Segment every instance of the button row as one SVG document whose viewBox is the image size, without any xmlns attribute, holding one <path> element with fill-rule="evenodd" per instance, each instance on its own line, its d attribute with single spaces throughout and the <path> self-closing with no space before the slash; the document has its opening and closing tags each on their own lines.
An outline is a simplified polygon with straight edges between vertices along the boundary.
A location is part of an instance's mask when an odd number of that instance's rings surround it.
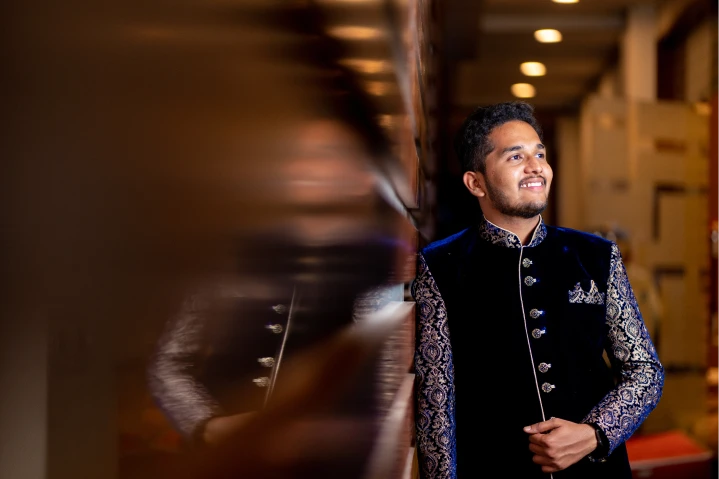
<svg viewBox="0 0 719 479">
<path fill-rule="evenodd" d="M 538 339 L 547 333 L 545 328 L 534 328 L 531 333 L 533 338 Z M 544 315 L 545 311 L 534 308 L 529 311 L 529 314 L 532 319 L 536 319 Z M 537 367 L 540 373 L 547 373 L 552 366 L 550 363 L 542 362 Z M 541 386 L 541 390 L 545 393 L 551 392 L 556 386 L 545 381 Z M 526 276 L 523 281 L 526 286 L 530 287 L 539 281 L 531 276 Z M 524 258 L 521 265 L 525 268 L 529 268 L 534 262 L 528 258 Z"/>
<path fill-rule="evenodd" d="M 272 368 L 275 364 L 275 358 L 271 357 L 259 357 L 257 360 L 262 367 Z M 270 381 L 270 377 L 259 377 L 252 380 L 255 385 L 262 388 L 268 387 Z M 281 334 L 284 330 L 283 324 L 269 324 L 264 327 L 274 334 Z M 278 304 L 271 307 L 274 312 L 281 315 L 288 312 L 287 306 L 283 304 Z"/>
</svg>

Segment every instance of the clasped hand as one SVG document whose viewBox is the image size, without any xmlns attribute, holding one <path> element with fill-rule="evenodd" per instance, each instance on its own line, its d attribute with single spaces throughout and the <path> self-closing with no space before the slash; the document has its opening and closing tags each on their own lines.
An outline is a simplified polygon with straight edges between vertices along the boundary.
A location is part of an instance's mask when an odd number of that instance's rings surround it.
<svg viewBox="0 0 719 479">
<path fill-rule="evenodd" d="M 546 473 L 553 473 L 567 468 L 595 450 L 598 445 L 593 427 L 587 424 L 582 424 L 556 418 L 551 419 L 525 427 L 523 431 L 529 435 L 529 449 L 534 454 L 533 462 L 541 466 L 542 471 Z"/>
</svg>

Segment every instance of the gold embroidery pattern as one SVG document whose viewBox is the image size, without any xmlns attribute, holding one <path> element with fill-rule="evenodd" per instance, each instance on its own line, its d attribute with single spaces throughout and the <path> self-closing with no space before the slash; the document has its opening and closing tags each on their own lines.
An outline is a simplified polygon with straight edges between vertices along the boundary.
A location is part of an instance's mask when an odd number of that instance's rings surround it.
<svg viewBox="0 0 719 479">
<path fill-rule="evenodd" d="M 416 383 L 418 394 L 418 404 L 416 414 L 416 435 L 419 457 L 419 464 L 424 477 L 436 479 L 456 479 L 455 412 L 455 399 L 452 357 L 446 308 L 435 282 L 422 255 L 420 255 L 418 273 L 412 284 L 412 295 L 418 306 L 418 325 L 417 330 L 418 344 L 415 354 Z"/>
<path fill-rule="evenodd" d="M 483 218 L 479 226 L 479 237 L 488 242 L 509 248 L 521 248 L 522 244 L 518 236 L 513 233 L 498 226 L 490 222 Z M 540 217 L 540 221 L 535 230 L 532 239 L 526 247 L 533 247 L 538 245 L 546 238 L 547 232 L 547 228 Z"/>
<path fill-rule="evenodd" d="M 581 303 L 603 305 L 605 302 L 605 294 L 600 292 L 597 287 L 595 282 L 591 280 L 590 292 L 586 292 L 582 289 L 580 283 L 576 283 L 573 290 L 569 291 L 569 303 Z"/>
<path fill-rule="evenodd" d="M 184 300 L 179 314 L 168 321 L 159 341 L 148 369 L 149 390 L 153 398 L 164 412 L 168 414 L 177 430 L 188 440 L 193 440 L 198 427 L 211 417 L 224 414 L 219 404 L 205 387 L 190 372 L 205 347 L 205 319 L 210 308 L 210 294 L 196 293 Z"/>
<path fill-rule="evenodd" d="M 633 434 L 656 406 L 661 397 L 665 378 L 663 365 L 659 361 L 656 350 L 643 321 L 617 245 L 612 245 L 609 280 L 606 298 L 606 321 L 611 348 L 608 352 L 613 366 L 620 368 L 621 379 L 618 385 L 585 417 L 583 422 L 595 423 L 605 432 L 610 444 L 610 453 Z"/>
</svg>

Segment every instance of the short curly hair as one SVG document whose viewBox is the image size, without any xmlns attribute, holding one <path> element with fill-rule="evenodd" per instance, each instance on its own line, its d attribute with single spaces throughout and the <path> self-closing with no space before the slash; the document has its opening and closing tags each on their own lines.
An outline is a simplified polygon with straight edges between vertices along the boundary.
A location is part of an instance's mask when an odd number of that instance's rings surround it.
<svg viewBox="0 0 719 479">
<path fill-rule="evenodd" d="M 488 137 L 495 128 L 505 123 L 517 120 L 526 122 L 535 129 L 541 141 L 543 134 L 540 126 L 534 115 L 534 106 L 522 101 L 511 101 L 480 107 L 474 110 L 464 121 L 455 138 L 454 145 L 456 153 L 462 167 L 463 173 L 469 171 L 478 171 L 486 174 L 486 157 L 494 149 L 494 145 L 489 141 Z"/>
</svg>

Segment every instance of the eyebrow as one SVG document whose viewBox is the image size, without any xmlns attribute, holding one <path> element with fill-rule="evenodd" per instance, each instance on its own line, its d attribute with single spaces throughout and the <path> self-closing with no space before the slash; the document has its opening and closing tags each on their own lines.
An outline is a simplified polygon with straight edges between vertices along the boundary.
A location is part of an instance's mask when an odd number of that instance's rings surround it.
<svg viewBox="0 0 719 479">
<path fill-rule="evenodd" d="M 502 155 L 508 152 L 522 150 L 524 146 L 518 145 L 514 145 L 516 146 L 511 146 L 503 149 L 500 155 Z M 539 143 L 536 145 L 538 150 L 539 149 L 543 150 L 545 149 L 545 145 L 541 144 L 543 143 Z"/>
</svg>

